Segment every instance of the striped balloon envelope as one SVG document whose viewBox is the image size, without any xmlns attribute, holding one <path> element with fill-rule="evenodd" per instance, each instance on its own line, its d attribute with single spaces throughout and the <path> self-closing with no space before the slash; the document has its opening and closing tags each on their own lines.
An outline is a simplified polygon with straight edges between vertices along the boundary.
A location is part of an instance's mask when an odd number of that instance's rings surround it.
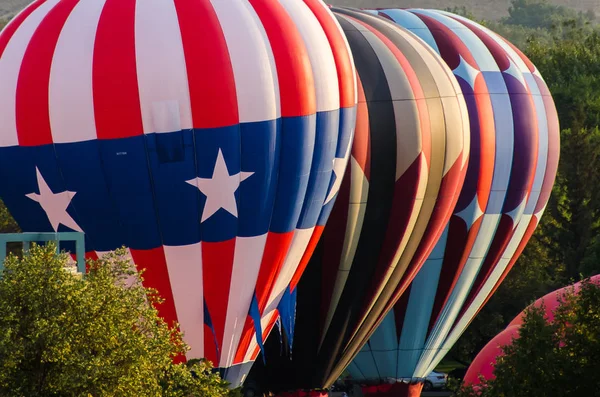
<svg viewBox="0 0 600 397">
<path fill-rule="evenodd" d="M 289 282 L 304 255 L 309 256 L 333 206 L 348 159 L 355 123 L 357 98 L 354 66 L 344 35 L 329 9 L 317 0 L 37 0 L 12 20 L 0 36 L 0 196 L 24 231 L 84 231 L 90 258 L 125 245 L 138 268 L 145 268 L 145 286 L 156 288 L 165 300 L 158 311 L 171 324 L 178 323 L 190 348 L 186 358 L 207 357 L 236 386 L 252 365 L 249 339 L 257 333 L 262 341 L 260 317 Z"/>
<path fill-rule="evenodd" d="M 440 240 L 409 288 L 404 293 L 349 368 L 353 378 L 378 380 L 389 378 L 401 380 L 421 379 L 431 372 L 452 346 L 503 279 L 522 251 L 537 225 L 548 200 L 555 178 L 559 154 L 559 125 L 552 98 L 540 74 L 521 52 L 497 34 L 467 19 L 446 12 L 420 9 L 410 10 L 394 9 L 371 11 L 415 33 L 440 55 L 452 70 L 464 93 L 471 122 L 471 156 L 464 186 L 453 214 Z M 413 388 L 420 388 L 422 384 L 417 383 Z"/>
<path fill-rule="evenodd" d="M 274 390 L 288 390 L 296 388 L 320 388 L 331 385 L 360 348 L 360 340 L 372 330 L 374 321 L 381 315 L 398 288 L 409 283 L 441 234 L 456 202 L 466 173 L 469 148 L 469 125 L 467 108 L 458 84 L 440 57 L 415 35 L 394 25 L 363 12 L 332 8 L 350 44 L 359 79 L 357 122 L 350 163 L 336 203 L 322 239 L 298 284 L 295 278 L 290 285 L 284 302 L 292 302 L 292 308 L 280 307 L 280 313 L 295 313 L 295 329 L 292 335 L 293 320 L 286 324 L 287 316 L 282 314 L 283 331 L 292 350 L 291 354 L 280 356 L 279 336 L 274 333 L 266 348 L 266 367 L 257 362 L 250 377 L 265 375 L 259 382 Z"/>
</svg>

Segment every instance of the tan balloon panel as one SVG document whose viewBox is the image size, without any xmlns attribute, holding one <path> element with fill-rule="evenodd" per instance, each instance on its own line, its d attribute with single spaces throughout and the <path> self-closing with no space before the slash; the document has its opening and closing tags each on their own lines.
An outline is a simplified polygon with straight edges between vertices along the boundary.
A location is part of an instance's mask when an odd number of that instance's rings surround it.
<svg viewBox="0 0 600 397">
<path fill-rule="evenodd" d="M 416 137 L 421 139 L 419 155 L 424 169 L 420 176 L 419 188 L 415 197 L 413 211 L 391 259 L 383 272 L 383 276 L 367 303 L 365 314 L 357 324 L 350 342 L 346 348 L 345 359 L 339 364 L 329 380 L 347 364 L 346 360 L 355 355 L 371 333 L 374 326 L 402 282 L 408 268 L 417 269 L 427 257 L 422 255 L 419 265 L 410 262 L 422 243 L 426 246 L 425 250 L 432 249 L 443 229 L 440 225 L 448 220 L 453 205 L 440 209 L 444 213 L 435 217 L 443 219 L 427 235 L 426 241 L 422 242 L 434 214 L 443 178 L 456 162 L 464 179 L 468 154 L 461 155 L 468 137 L 468 121 L 463 122 L 466 108 L 462 94 L 449 69 L 440 58 L 435 56 L 424 42 L 413 34 L 385 20 L 366 14 L 343 10 L 342 12 L 378 30 L 378 36 L 369 31 L 370 41 L 377 39 L 379 44 L 373 47 L 383 66 L 392 94 L 397 130 L 397 177 L 399 181 L 406 170 L 413 165 L 412 157 L 413 143 L 410 139 Z M 398 60 L 381 39 L 380 35 L 391 41 L 406 59 L 418 81 L 419 93 L 413 92 L 413 101 L 407 99 L 411 96 L 399 95 L 394 73 L 401 69 Z M 451 202 L 456 202 L 460 189 L 456 184 L 452 184 L 440 193 L 451 196 Z M 422 125 L 423 109 L 428 120 L 428 127 Z M 418 128 L 422 134 L 413 134 Z M 402 69 L 402 77 L 408 73 Z M 422 141 L 429 138 L 429 144 Z M 425 101 L 419 106 L 418 100 Z M 426 136 L 425 127 L 430 131 Z M 352 21 L 354 26 L 359 23 Z"/>
</svg>

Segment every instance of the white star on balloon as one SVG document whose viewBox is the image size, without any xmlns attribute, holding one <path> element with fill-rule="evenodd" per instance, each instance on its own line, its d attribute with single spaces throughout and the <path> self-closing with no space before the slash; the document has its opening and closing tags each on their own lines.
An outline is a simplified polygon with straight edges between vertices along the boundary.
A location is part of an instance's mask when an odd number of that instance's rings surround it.
<svg viewBox="0 0 600 397">
<path fill-rule="evenodd" d="M 26 194 L 26 197 L 34 201 L 38 202 L 46 214 L 54 231 L 58 231 L 59 224 L 61 224 L 75 231 L 84 232 L 69 214 L 68 215 L 67 209 L 72 199 L 77 192 L 65 191 L 58 193 L 54 193 L 49 187 L 38 168 L 36 166 L 36 171 L 39 194 L 35 193 Z"/>
<path fill-rule="evenodd" d="M 527 85 L 524 77 L 522 72 L 518 69 L 517 65 L 513 62 L 513 60 L 509 58 L 509 67 L 505 70 L 502 72 L 512 76 L 517 80 L 524 86 L 522 87 L 527 87 Z"/>
<path fill-rule="evenodd" d="M 338 192 L 341 186 L 342 181 L 348 158 L 348 153 L 350 146 L 350 142 L 347 147 L 345 155 L 341 158 L 333 158 L 333 172 L 335 175 L 335 179 L 328 195 L 324 203 L 324 205 L 328 204 L 335 196 Z"/>
<path fill-rule="evenodd" d="M 480 72 L 480 71 L 476 69 L 472 66 L 466 61 L 465 61 L 463 57 L 459 55 L 460 59 L 460 63 L 453 71 L 454 74 L 462 78 L 470 85 L 473 90 L 474 88 L 475 81 Z"/>
<path fill-rule="evenodd" d="M 459 212 L 454 214 L 464 220 L 467 226 L 468 231 L 476 221 L 484 214 L 479 205 L 478 199 L 478 195 L 476 193 L 472 200 L 466 208 Z"/>
<path fill-rule="evenodd" d="M 203 222 L 212 216 L 220 209 L 224 209 L 232 215 L 238 217 L 237 204 L 235 194 L 241 182 L 250 177 L 255 172 L 240 172 L 230 176 L 223 154 L 220 148 L 219 150 L 211 178 L 202 178 L 198 177 L 185 182 L 198 188 L 206 197 L 206 201 L 202 215 L 201 222 Z"/>
<path fill-rule="evenodd" d="M 520 203 L 511 211 L 504 214 L 508 215 L 512 220 L 515 228 L 517 224 L 524 212 L 527 202 L 527 197 L 524 197 Z"/>
</svg>

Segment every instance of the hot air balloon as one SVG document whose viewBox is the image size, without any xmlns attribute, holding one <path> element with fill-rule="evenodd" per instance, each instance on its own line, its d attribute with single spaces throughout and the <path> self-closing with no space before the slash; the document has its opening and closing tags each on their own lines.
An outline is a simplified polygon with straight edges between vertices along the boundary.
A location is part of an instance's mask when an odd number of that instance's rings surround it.
<svg viewBox="0 0 600 397">
<path fill-rule="evenodd" d="M 356 131 L 349 166 L 341 186 L 340 193 L 322 238 L 299 283 L 293 279 L 279 308 L 284 336 L 291 347 L 289 354 L 280 355 L 279 333 L 274 333 L 266 349 L 266 367 L 258 361 L 248 379 L 264 376 L 262 386 L 276 390 L 322 388 L 331 385 L 360 348 L 359 341 L 372 329 L 372 325 L 398 289 L 408 284 L 441 234 L 455 204 L 466 173 L 469 144 L 468 114 L 460 88 L 445 64 L 424 42 L 408 31 L 363 12 L 332 8 L 350 44 L 359 79 L 359 94 Z"/>
<path fill-rule="evenodd" d="M 240 383 L 252 364 L 246 334 L 258 334 L 262 343 L 260 318 L 275 287 L 295 271 L 303 255 L 310 251 L 331 210 L 348 157 L 356 116 L 356 82 L 352 59 L 341 30 L 327 7 L 317 0 L 246 1 L 194 0 L 37 0 L 12 20 L 0 34 L 0 196 L 24 231 L 84 231 L 90 258 L 125 245 L 137 267 L 146 269 L 145 285 L 156 288 L 166 301 L 158 309 L 167 322 L 178 323 L 190 348 L 187 358 L 208 357 L 234 386 Z"/>
<path fill-rule="evenodd" d="M 408 10 L 393 9 L 370 12 L 396 23 L 415 33 L 440 55 L 452 70 L 463 91 L 471 119 L 471 157 L 465 183 L 453 214 L 440 240 L 414 280 L 348 369 L 354 379 L 377 381 L 391 378 L 399 381 L 397 395 L 419 394 L 423 380 L 437 365 L 463 332 L 514 264 L 537 225 L 548 200 L 556 174 L 559 152 L 559 131 L 557 115 L 551 96 L 538 71 L 520 51 L 497 34 L 465 18 L 446 12 L 420 9 Z"/>
<path fill-rule="evenodd" d="M 523 322 L 526 310 L 524 310 L 512 320 L 507 327 L 486 344 L 482 350 L 477 355 L 469 367 L 463 380 L 464 384 L 476 386 L 481 383 L 480 376 L 484 379 L 493 379 L 494 368 L 497 357 L 502 354 L 502 347 L 511 344 L 513 340 L 519 337 L 519 330 Z M 545 316 L 548 322 L 553 322 L 555 312 L 567 294 L 577 294 L 581 288 L 581 281 L 572 285 L 557 290 L 547 294 L 530 305 L 528 308 L 534 307 L 539 308 L 543 307 Z M 600 285 L 600 274 L 590 278 L 589 282 Z"/>
</svg>

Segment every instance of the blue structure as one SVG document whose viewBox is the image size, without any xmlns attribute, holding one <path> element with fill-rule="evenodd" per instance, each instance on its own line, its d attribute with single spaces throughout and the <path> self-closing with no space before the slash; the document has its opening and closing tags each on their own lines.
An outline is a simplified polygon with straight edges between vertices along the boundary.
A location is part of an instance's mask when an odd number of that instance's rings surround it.
<svg viewBox="0 0 600 397">
<path fill-rule="evenodd" d="M 23 252 L 26 252 L 29 248 L 31 242 L 44 242 L 55 241 L 57 252 L 60 252 L 60 242 L 67 241 L 75 242 L 77 263 L 78 272 L 85 274 L 86 270 L 85 265 L 85 244 L 84 233 L 78 232 L 47 232 L 43 233 L 0 233 L 0 272 L 3 268 L 4 262 L 7 252 L 7 243 L 14 242 L 23 242 Z"/>
</svg>

